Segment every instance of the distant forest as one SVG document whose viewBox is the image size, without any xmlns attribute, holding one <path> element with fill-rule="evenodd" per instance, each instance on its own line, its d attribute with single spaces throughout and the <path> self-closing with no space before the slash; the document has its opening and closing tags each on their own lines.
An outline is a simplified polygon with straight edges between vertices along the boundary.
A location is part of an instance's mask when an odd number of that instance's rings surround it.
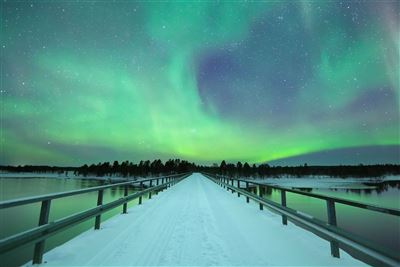
<svg viewBox="0 0 400 267">
<path fill-rule="evenodd" d="M 184 160 L 176 159 L 171 159 L 163 163 L 160 159 L 152 161 L 141 161 L 137 164 L 129 161 L 124 161 L 120 163 L 117 160 L 112 163 L 108 162 L 88 165 L 86 164 L 80 167 L 33 166 L 29 165 L 21 166 L 0 166 L 0 170 L 11 172 L 34 172 L 41 173 L 45 172 L 58 173 L 71 172 L 75 175 L 88 176 L 103 176 L 141 177 L 165 175 L 186 172 L 205 172 L 237 177 L 251 177 L 255 178 L 270 177 L 279 177 L 290 176 L 299 177 L 312 175 L 338 177 L 344 178 L 349 177 L 379 177 L 387 175 L 400 175 L 400 165 L 389 164 L 375 165 L 349 165 L 327 166 L 309 166 L 306 164 L 299 166 L 269 166 L 268 164 L 252 165 L 245 163 L 238 162 L 235 164 L 231 163 L 227 163 L 223 160 L 220 164 L 214 164 L 210 166 L 197 165 Z"/>
</svg>

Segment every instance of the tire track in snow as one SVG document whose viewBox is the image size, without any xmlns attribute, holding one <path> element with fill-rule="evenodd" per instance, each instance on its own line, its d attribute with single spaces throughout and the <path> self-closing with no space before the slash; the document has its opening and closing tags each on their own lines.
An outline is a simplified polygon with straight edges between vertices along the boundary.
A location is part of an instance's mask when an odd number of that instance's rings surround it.
<svg viewBox="0 0 400 267">
<path fill-rule="evenodd" d="M 86 263 L 86 265 L 102 265 L 106 264 L 114 265 L 118 262 L 126 261 L 127 258 L 133 264 L 151 265 L 152 259 L 154 259 L 155 254 L 162 249 L 161 241 L 166 240 L 173 230 L 167 227 L 175 225 L 169 221 L 175 219 L 171 216 L 167 216 L 168 214 L 167 209 L 160 209 L 158 201 L 167 201 L 170 194 L 175 194 L 173 192 L 174 187 L 180 185 L 177 184 L 168 190 L 161 192 L 152 199 L 146 201 L 140 206 L 134 206 L 135 210 L 134 213 L 132 208 L 127 212 L 136 215 L 130 225 L 121 231 L 110 240 L 107 243 L 101 250 Z M 161 223 L 157 223 L 151 222 L 151 218 L 158 213 L 164 213 L 162 216 L 168 220 Z M 138 239 L 138 235 L 143 235 L 144 233 L 145 237 L 140 237 L 147 240 L 148 242 L 141 244 L 133 244 Z M 155 232 L 163 233 L 163 236 L 153 236 Z M 137 247 L 137 251 L 131 251 L 132 244 Z M 108 229 L 100 229 L 105 231 Z M 119 249 L 115 250 L 116 246 Z"/>
</svg>

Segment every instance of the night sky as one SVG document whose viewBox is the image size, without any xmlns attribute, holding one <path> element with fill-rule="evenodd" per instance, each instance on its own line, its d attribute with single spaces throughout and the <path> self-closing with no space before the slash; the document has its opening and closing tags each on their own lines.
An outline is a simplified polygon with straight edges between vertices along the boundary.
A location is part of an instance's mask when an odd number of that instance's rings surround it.
<svg viewBox="0 0 400 267">
<path fill-rule="evenodd" d="M 104 1 L 1 1 L 1 164 L 40 164 L 77 165 L 102 161 L 181 158 L 200 163 L 218 162 L 223 159 L 233 162 L 239 160 L 254 163 L 268 162 L 307 155 L 324 155 L 330 164 L 361 163 L 368 154 L 368 162 L 399 162 L 399 72 L 399 1 L 313 1 L 219 2 L 150 2 L 118 1 L 111 4 Z M 353 151 L 357 156 L 344 159 L 337 153 L 325 153 L 338 150 Z"/>
</svg>

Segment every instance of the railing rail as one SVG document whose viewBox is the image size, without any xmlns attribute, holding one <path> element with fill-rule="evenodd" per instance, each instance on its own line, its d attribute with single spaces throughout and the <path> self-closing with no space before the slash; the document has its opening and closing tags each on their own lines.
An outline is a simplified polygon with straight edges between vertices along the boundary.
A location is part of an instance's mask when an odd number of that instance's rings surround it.
<svg viewBox="0 0 400 267">
<path fill-rule="evenodd" d="M 333 201 L 337 203 L 343 204 L 364 209 L 372 210 L 378 212 L 389 214 L 397 216 L 400 216 L 400 210 L 391 208 L 381 207 L 377 205 L 368 204 L 359 202 L 336 197 L 327 196 L 319 194 L 314 193 L 306 192 L 299 190 L 283 187 L 272 185 L 256 182 L 254 182 L 250 180 L 238 179 L 233 179 L 243 182 L 248 182 L 257 186 L 266 186 L 275 189 L 280 190 L 284 190 L 287 192 L 298 194 L 320 199 Z"/>
<path fill-rule="evenodd" d="M 112 188 L 128 185 L 141 184 L 154 180 L 163 179 L 179 176 L 184 174 L 177 174 L 173 175 L 156 177 L 156 178 L 143 179 L 132 181 L 118 183 L 114 183 L 107 185 L 92 187 L 87 188 L 83 189 L 73 190 L 64 192 L 48 194 L 37 196 L 8 200 L 0 202 L 0 209 L 2 209 L 17 206 L 39 202 L 50 199 L 51 200 L 64 197 L 92 192 Z"/>
<path fill-rule="evenodd" d="M 174 184 L 187 177 L 190 173 L 179 174 L 159 177 L 100 186 L 83 189 L 32 197 L 23 198 L 15 200 L 9 200 L 0 202 L 0 209 L 10 208 L 12 207 L 34 203 L 41 202 L 41 206 L 38 226 L 28 230 L 5 238 L 0 241 L 0 254 L 24 245 L 35 243 L 33 258 L 33 264 L 41 264 L 43 255 L 45 240 L 49 237 L 74 225 L 95 217 L 96 219 L 94 229 L 100 229 L 101 218 L 101 214 L 122 205 L 123 207 L 123 213 L 127 213 L 127 203 L 134 199 L 139 198 L 139 205 L 142 204 L 142 196 L 146 194 L 151 198 L 152 191 L 156 193 Z M 92 192 L 98 191 L 97 205 L 96 207 L 62 218 L 52 222 L 48 222 L 50 210 L 51 202 L 54 199 Z M 103 204 L 103 193 L 105 189 L 120 187 L 124 185 L 124 197 L 105 204 Z M 128 195 L 128 185 L 139 184 L 142 190 Z M 143 184 L 149 181 L 149 187 L 143 190 Z M 156 185 L 152 186 L 152 181 L 156 181 Z"/>
<path fill-rule="evenodd" d="M 360 208 L 393 215 L 400 216 L 400 210 L 391 208 L 381 207 L 377 205 L 368 204 L 336 197 L 334 197 L 313 193 L 303 191 L 290 188 L 273 185 L 257 182 L 247 179 L 239 179 L 220 175 L 216 175 L 216 177 L 222 177 L 226 178 L 231 181 L 237 181 L 245 183 L 252 184 L 256 186 L 262 186 L 293 193 L 321 199 L 334 201 L 334 202 Z"/>
<path fill-rule="evenodd" d="M 251 199 L 258 203 L 261 211 L 265 206 L 282 216 L 282 224 L 286 225 L 288 219 L 316 233 L 320 236 L 329 241 L 331 245 L 331 255 L 334 257 L 340 257 L 339 250 L 339 244 L 349 247 L 380 265 L 395 266 L 400 266 L 400 258 L 396 253 L 380 247 L 358 236 L 348 232 L 337 226 L 335 202 L 363 209 L 370 210 L 396 216 L 400 216 L 400 211 L 396 209 L 390 209 L 368 204 L 315 194 L 293 189 L 254 182 L 250 180 L 238 179 L 216 174 L 202 173 L 207 177 L 228 190 L 232 190 L 232 193 L 237 192 L 238 196 L 242 195 L 246 196 L 246 203 Z M 293 209 L 286 206 L 286 192 L 295 193 L 325 200 L 327 203 L 327 209 L 328 221 L 324 222 Z M 269 187 L 280 190 L 281 194 L 281 203 L 279 203 L 263 198 L 261 192 L 261 188 Z M 255 185 L 256 193 L 252 193 L 247 191 L 251 184 Z M 241 187 L 241 183 L 245 183 L 245 187 Z"/>
</svg>

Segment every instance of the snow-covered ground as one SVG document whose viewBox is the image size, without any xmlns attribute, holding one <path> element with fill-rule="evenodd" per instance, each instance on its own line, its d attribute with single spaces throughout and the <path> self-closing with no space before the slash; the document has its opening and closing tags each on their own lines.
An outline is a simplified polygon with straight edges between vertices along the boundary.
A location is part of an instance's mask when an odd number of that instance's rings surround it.
<svg viewBox="0 0 400 267">
<path fill-rule="evenodd" d="M 345 178 L 347 179 L 313 176 L 305 177 L 296 178 L 290 177 L 274 178 L 270 178 L 250 180 L 255 182 L 285 187 L 298 188 L 333 188 L 358 189 L 375 188 L 374 184 L 378 184 L 387 181 L 400 181 L 400 176 L 387 176 L 379 178 Z M 369 185 L 363 184 L 365 183 Z"/>
<path fill-rule="evenodd" d="M 376 178 L 348 178 L 344 179 L 340 178 L 334 178 L 326 176 L 308 176 L 304 177 L 282 177 L 276 178 L 269 177 L 261 179 L 249 179 L 249 181 L 293 188 L 334 188 L 341 189 L 339 188 L 352 189 L 360 189 L 375 188 L 374 184 L 381 183 L 387 181 L 400 181 L 400 176 L 388 176 Z M 116 182 L 121 182 L 125 181 L 146 179 L 148 178 L 136 177 L 108 176 L 95 176 L 91 175 L 87 176 L 75 175 L 69 171 L 67 176 L 64 172 L 60 174 L 56 173 L 12 172 L 0 172 L 0 178 L 48 178 L 71 179 L 89 179 L 102 180 Z M 245 184 L 241 182 L 241 186 L 245 186 Z M 363 183 L 369 183 L 367 185 Z M 242 179 L 247 179 L 243 177 Z"/>
<path fill-rule="evenodd" d="M 331 257 L 329 243 L 313 234 L 290 223 L 286 226 L 281 225 L 281 217 L 266 210 L 260 211 L 255 203 L 247 204 L 243 197 L 239 198 L 220 187 L 200 174 L 194 174 L 141 205 L 132 207 L 126 215 L 118 215 L 103 223 L 99 231 L 90 230 L 62 245 L 44 254 L 45 266 L 122 265 L 191 265 L 209 266 L 214 265 L 261 266 L 272 265 L 315 265 L 322 266 L 331 265 L 342 266 L 365 265 L 341 250 L 341 259 Z"/>
<path fill-rule="evenodd" d="M 359 189 L 376 188 L 371 184 L 376 184 L 388 181 L 400 181 L 400 176 L 395 176 L 388 176 L 376 178 L 348 178 L 344 179 L 340 178 L 334 178 L 326 176 L 287 177 L 269 177 L 261 179 L 249 179 L 249 181 L 293 188 L 334 188 Z M 62 174 L 56 173 L 12 172 L 0 172 L 0 178 L 45 178 L 74 179 L 88 179 L 103 180 L 117 182 L 121 182 L 131 180 L 140 180 L 146 178 L 138 177 L 124 177 L 116 175 L 114 176 L 95 176 L 91 175 L 87 176 L 75 175 L 69 171 L 67 176 L 64 171 Z M 243 182 L 241 186 L 245 185 Z M 367 185 L 363 183 L 369 183 Z"/>
<path fill-rule="evenodd" d="M 64 172 L 59 174 L 60 173 L 55 173 L 47 172 L 43 173 L 29 172 L 10 172 L 0 171 L 0 178 L 72 178 L 79 177 L 72 174 L 74 173 L 70 172 L 70 173 L 67 177 Z"/>
<path fill-rule="evenodd" d="M 120 181 L 124 181 L 138 179 L 136 180 L 143 179 L 145 178 L 137 177 L 133 177 L 111 176 L 98 176 L 90 175 L 86 176 L 80 175 L 74 175 L 72 171 L 70 171 L 67 176 L 65 172 L 61 173 L 56 173 L 47 172 L 43 173 L 29 172 L 0 172 L 0 178 L 47 178 L 70 179 L 88 179 L 103 180 L 107 180 L 107 181 L 111 180 L 115 182 Z"/>
</svg>

